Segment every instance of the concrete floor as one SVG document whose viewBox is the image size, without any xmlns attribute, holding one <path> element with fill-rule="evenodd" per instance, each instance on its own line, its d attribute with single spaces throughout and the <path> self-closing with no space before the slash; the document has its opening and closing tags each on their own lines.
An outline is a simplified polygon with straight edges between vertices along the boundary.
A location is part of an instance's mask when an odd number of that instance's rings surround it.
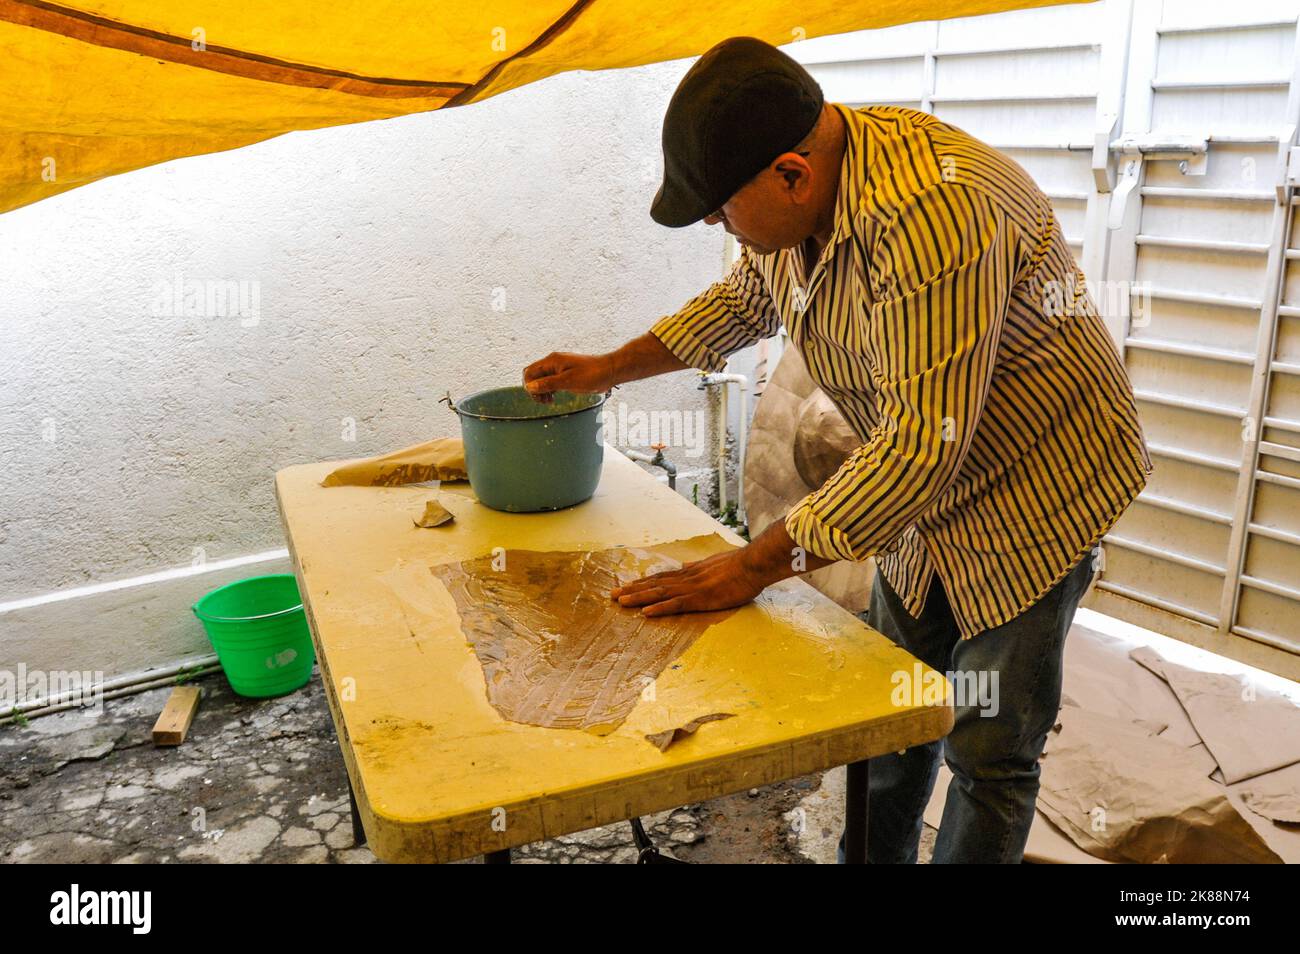
<svg viewBox="0 0 1300 954">
<path fill-rule="evenodd" d="M 289 696 L 261 701 L 236 697 L 220 674 L 199 679 L 204 698 L 185 744 L 174 748 L 154 748 L 149 734 L 170 690 L 160 689 L 105 702 L 101 712 L 70 711 L 0 727 L 0 862 L 209 862 L 374 863 L 370 850 L 353 847 L 345 773 L 319 678 Z M 665 812 L 645 820 L 659 848 L 677 857 L 700 863 L 832 863 L 843 815 L 843 769 Z M 547 841 L 516 851 L 516 860 L 525 863 L 629 863 L 636 858 L 628 824 L 620 824 Z M 927 828 L 922 844 L 922 861 L 929 860 L 935 832 Z"/>
</svg>

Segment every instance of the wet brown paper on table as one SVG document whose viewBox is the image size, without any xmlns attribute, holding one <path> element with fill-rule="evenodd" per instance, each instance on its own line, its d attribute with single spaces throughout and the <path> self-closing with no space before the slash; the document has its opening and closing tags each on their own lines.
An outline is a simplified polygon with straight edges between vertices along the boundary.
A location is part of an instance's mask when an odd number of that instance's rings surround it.
<svg viewBox="0 0 1300 954">
<path fill-rule="evenodd" d="M 616 585 L 730 548 L 718 535 L 710 534 L 646 549 L 617 548 L 594 551 L 546 551 L 502 550 L 481 558 L 429 568 L 454 598 L 465 635 L 483 669 L 489 702 L 506 720 L 549 728 L 577 728 L 604 735 L 618 728 L 667 665 L 682 655 L 706 628 L 728 617 L 731 611 L 648 619 L 638 610 L 621 607 L 608 596 Z M 345 463 L 326 476 L 321 486 L 396 486 L 436 480 L 466 479 L 463 443 L 459 438 L 441 438 L 381 456 Z M 646 738 L 662 751 L 708 722 L 732 717 L 731 713 L 706 713 Z M 409 614 L 427 612 L 404 568 L 398 567 L 383 577 Z M 454 517 L 434 499 L 413 522 L 423 529 L 447 525 Z"/>
<path fill-rule="evenodd" d="M 682 655 L 708 627 L 727 618 L 733 610 L 647 619 L 639 610 L 621 607 L 608 595 L 615 586 L 716 552 L 723 541 L 714 534 L 645 549 L 633 548 L 556 552 L 505 550 L 472 560 L 430 567 L 455 600 L 464 633 L 483 668 L 489 702 L 507 720 L 550 728 L 576 728 L 603 735 L 616 730 L 667 665 Z M 697 728 L 698 724 L 730 715 L 712 712 L 695 718 L 693 726 L 666 728 L 668 745 Z M 663 739 L 647 737 L 663 751 Z"/>
<path fill-rule="evenodd" d="M 425 442 L 380 456 L 349 462 L 337 468 L 324 478 L 321 486 L 384 486 L 391 487 L 430 481 L 446 481 L 465 480 L 467 476 L 462 439 L 448 437 Z"/>
</svg>

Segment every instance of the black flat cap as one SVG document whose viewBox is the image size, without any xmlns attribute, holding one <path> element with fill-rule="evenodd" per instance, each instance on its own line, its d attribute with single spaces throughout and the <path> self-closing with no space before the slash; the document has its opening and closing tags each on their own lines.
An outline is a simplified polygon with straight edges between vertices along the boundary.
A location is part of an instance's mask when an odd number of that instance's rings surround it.
<svg viewBox="0 0 1300 954">
<path fill-rule="evenodd" d="M 669 228 L 693 224 L 722 207 L 737 191 L 779 155 L 797 145 L 814 127 L 824 103 L 823 91 L 809 73 L 788 55 L 755 37 L 735 37 L 720 42 L 701 57 L 684 76 L 668 105 L 663 128 L 664 180 L 651 206 L 651 218 Z"/>
</svg>

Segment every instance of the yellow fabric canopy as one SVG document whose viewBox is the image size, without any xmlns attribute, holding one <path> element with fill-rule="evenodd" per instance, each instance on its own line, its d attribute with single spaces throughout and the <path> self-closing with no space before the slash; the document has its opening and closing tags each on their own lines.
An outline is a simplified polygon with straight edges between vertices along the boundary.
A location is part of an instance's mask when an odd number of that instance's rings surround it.
<svg viewBox="0 0 1300 954">
<path fill-rule="evenodd" d="M 908 22 L 1050 5 L 1068 0 L 801 0 L 717 0 L 481 0 L 469 3 L 432 4 L 413 0 L 280 0 L 274 3 L 224 0 L 84 0 L 75 7 L 34 0 L 0 0 L 0 211 L 7 211 L 101 178 L 166 160 L 234 148 L 294 130 L 324 127 L 468 104 L 562 71 L 625 67 L 697 55 L 727 35 L 753 35 L 778 44 L 804 38 Z"/>
</svg>

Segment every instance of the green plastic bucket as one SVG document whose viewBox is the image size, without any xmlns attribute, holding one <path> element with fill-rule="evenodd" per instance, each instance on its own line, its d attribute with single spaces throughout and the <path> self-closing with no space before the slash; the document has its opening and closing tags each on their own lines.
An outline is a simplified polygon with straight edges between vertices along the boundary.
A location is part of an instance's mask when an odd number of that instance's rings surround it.
<svg viewBox="0 0 1300 954">
<path fill-rule="evenodd" d="M 249 578 L 230 583 L 206 594 L 192 608 L 202 623 L 233 690 L 241 696 L 260 698 L 284 695 L 309 682 L 314 661 L 314 651 L 295 577 L 289 573 Z"/>
</svg>

